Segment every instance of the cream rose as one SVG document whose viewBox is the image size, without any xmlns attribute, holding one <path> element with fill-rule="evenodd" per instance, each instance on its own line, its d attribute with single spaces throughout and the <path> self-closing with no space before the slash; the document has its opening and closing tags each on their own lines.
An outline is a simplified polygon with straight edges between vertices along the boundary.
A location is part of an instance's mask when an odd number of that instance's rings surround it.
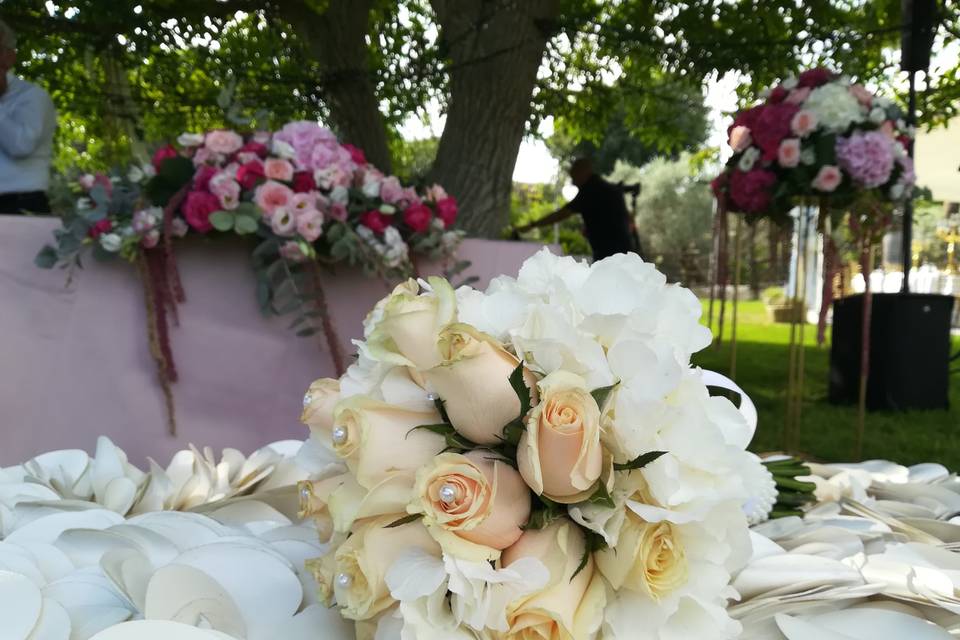
<svg viewBox="0 0 960 640">
<path fill-rule="evenodd" d="M 408 366 L 423 370 L 439 365 L 441 358 L 437 343 L 439 334 L 442 328 L 455 320 L 457 311 L 455 293 L 447 281 L 438 277 L 430 277 L 428 281 L 432 291 L 418 295 L 419 288 L 414 280 L 409 281 L 405 286 L 397 287 L 384 303 L 379 312 L 379 317 L 368 340 L 368 347 L 373 358 L 399 365 Z"/>
<path fill-rule="evenodd" d="M 477 450 L 465 454 L 443 453 L 418 471 L 412 500 L 407 509 L 410 514 L 423 514 L 423 522 L 445 551 L 457 557 L 477 561 L 496 559 L 500 551 L 512 545 L 522 534 L 522 527 L 528 522 L 531 506 L 530 493 L 519 474 L 510 466 L 493 458 L 490 451 Z"/>
<path fill-rule="evenodd" d="M 316 436 L 320 442 L 327 446 L 331 446 L 334 410 L 340 399 L 340 380 L 325 378 L 314 381 L 310 386 L 303 399 L 303 411 L 301 415 L 301 422 L 310 428 L 312 434 Z"/>
<path fill-rule="evenodd" d="M 575 503 L 587 499 L 595 489 L 603 467 L 603 450 L 601 445 L 600 410 L 581 377 L 565 371 L 555 371 L 539 382 L 541 401 L 528 415 L 525 430 L 518 446 L 517 459 L 520 473 L 534 492 L 561 503 Z"/>
<path fill-rule="evenodd" d="M 606 549 L 595 554 L 598 569 L 615 590 L 628 589 L 643 593 L 657 601 L 684 585 L 688 579 L 688 565 L 685 552 L 675 530 L 675 525 L 665 521 L 654 523 L 646 522 L 627 509 L 627 516 L 620 530 L 618 542 L 615 549 Z"/>
<path fill-rule="evenodd" d="M 388 528 L 390 524 L 401 518 L 404 514 L 394 514 L 364 521 L 353 529 L 352 534 L 338 547 L 319 560 L 309 563 L 308 568 L 313 572 L 319 586 L 319 596 L 329 604 L 335 600 L 345 618 L 356 620 L 368 620 L 392 606 L 396 601 L 391 597 L 385 578 L 390 567 L 401 554 L 413 548 L 420 548 L 440 559 L 441 549 L 421 523 L 415 522 Z"/>
<path fill-rule="evenodd" d="M 467 324 L 452 324 L 444 328 L 437 339 L 443 363 L 425 372 L 426 380 L 444 401 L 448 417 L 457 431 L 468 439 L 479 444 L 497 444 L 505 426 L 520 415 L 520 401 L 509 382 L 509 377 L 519 364 L 519 360 L 503 348 L 498 341 Z M 527 378 L 527 386 L 533 387 L 532 373 Z"/>
<path fill-rule="evenodd" d="M 446 447 L 442 436 L 415 427 L 440 423 L 440 415 L 434 410 L 426 411 L 414 410 L 384 403 L 365 396 L 355 396 L 340 402 L 335 409 L 334 422 L 331 438 L 334 452 L 343 459 L 362 487 L 371 489 L 393 475 L 400 474 L 409 475 L 412 483 L 413 474 Z"/>
<path fill-rule="evenodd" d="M 504 640 L 523 640 L 545 638 L 552 640 L 576 640 L 593 637 L 601 625 L 606 601 L 605 587 L 592 557 L 588 558 L 582 569 L 576 572 L 586 551 L 585 536 L 571 521 L 562 519 L 541 530 L 527 530 L 517 542 L 503 553 L 501 561 L 504 568 L 524 557 L 538 558 L 550 570 L 550 580 L 544 589 L 524 597 L 510 604 L 507 610 L 508 631 L 502 635 Z"/>
</svg>

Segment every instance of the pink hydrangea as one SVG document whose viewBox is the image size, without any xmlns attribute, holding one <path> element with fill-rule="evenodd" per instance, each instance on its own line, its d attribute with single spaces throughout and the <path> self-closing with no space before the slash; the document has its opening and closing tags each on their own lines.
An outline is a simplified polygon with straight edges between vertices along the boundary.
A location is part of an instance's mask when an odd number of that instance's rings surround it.
<svg viewBox="0 0 960 640">
<path fill-rule="evenodd" d="M 849 174 L 853 180 L 861 184 L 866 188 L 874 188 L 885 184 L 889 179 L 894 166 L 894 158 L 891 140 L 886 135 L 879 131 L 857 132 L 847 137 L 838 138 L 836 145 L 836 150 L 838 162 L 841 168 Z"/>
<path fill-rule="evenodd" d="M 429 207 L 421 203 L 408 206 L 403 213 L 403 219 L 405 224 L 414 232 L 421 233 L 428 230 L 433 216 L 432 212 Z"/>
<path fill-rule="evenodd" d="M 220 209 L 220 201 L 216 196 L 207 191 L 194 190 L 188 194 L 183 206 L 183 215 L 187 222 L 192 228 L 200 233 L 207 233 L 213 229 L 213 227 L 209 220 L 211 214 Z"/>
<path fill-rule="evenodd" d="M 294 193 L 289 187 L 281 183 L 272 180 L 268 180 L 257 187 L 254 196 L 254 201 L 266 217 L 271 217 L 277 209 L 288 207 L 293 199 Z"/>
<path fill-rule="evenodd" d="M 371 210 L 361 215 L 359 223 L 378 234 L 382 234 L 390 226 L 390 218 L 377 210 Z"/>
<path fill-rule="evenodd" d="M 834 165 L 824 165 L 818 172 L 812 183 L 813 188 L 819 191 L 829 193 L 835 191 L 842 181 L 842 174 L 839 168 Z"/>
<path fill-rule="evenodd" d="M 296 228 L 298 233 L 309 242 L 313 242 L 320 237 L 322 232 L 323 218 L 322 214 L 316 210 L 309 210 L 297 216 Z"/>
<path fill-rule="evenodd" d="M 205 147 L 214 153 L 222 155 L 229 155 L 239 150 L 243 147 L 243 140 L 241 136 L 235 132 L 230 130 L 215 130 L 208 133 L 205 138 Z"/>
<path fill-rule="evenodd" d="M 788 168 L 793 168 L 799 165 L 801 151 L 801 147 L 799 139 L 795 138 L 787 138 L 781 142 L 778 152 L 778 162 L 781 167 Z"/>
<path fill-rule="evenodd" d="M 339 146 L 334 135 L 330 130 L 320 126 L 316 122 L 304 121 L 289 122 L 278 132 L 274 136 L 274 140 L 287 144 L 293 149 L 294 155 L 293 159 L 298 169 L 316 169 L 312 161 L 314 148 L 318 146 Z"/>
<path fill-rule="evenodd" d="M 773 187 L 776 182 L 776 175 L 771 171 L 757 168 L 747 172 L 736 170 L 732 173 L 729 183 L 729 192 L 731 200 L 738 210 L 748 213 L 760 213 L 766 210 L 770 205 L 772 198 Z"/>
<path fill-rule="evenodd" d="M 173 146 L 169 144 L 158 149 L 154 154 L 152 158 L 152 165 L 158 172 L 166 160 L 178 157 L 178 152 Z"/>
<path fill-rule="evenodd" d="M 456 222 L 458 211 L 458 205 L 456 199 L 448 196 L 436 202 L 436 209 L 437 217 L 443 222 L 445 228 L 449 228 Z"/>
<path fill-rule="evenodd" d="M 278 158 L 268 158 L 264 164 L 264 173 L 268 179 L 289 182 L 293 181 L 294 175 L 294 167 L 289 161 Z"/>
</svg>

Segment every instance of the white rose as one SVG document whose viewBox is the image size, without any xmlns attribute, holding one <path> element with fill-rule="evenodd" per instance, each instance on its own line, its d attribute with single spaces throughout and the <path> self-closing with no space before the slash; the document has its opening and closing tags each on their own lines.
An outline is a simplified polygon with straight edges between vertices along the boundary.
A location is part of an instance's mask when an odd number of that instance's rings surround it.
<svg viewBox="0 0 960 640">
<path fill-rule="evenodd" d="M 192 133 L 185 132 L 179 135 L 177 139 L 178 144 L 183 147 L 188 148 L 200 146 L 204 141 L 205 137 L 204 134 Z"/>
<path fill-rule="evenodd" d="M 122 245 L 122 237 L 115 233 L 108 233 L 100 236 L 99 241 L 102 248 L 106 251 L 113 253 L 115 253 L 119 251 Z"/>
<path fill-rule="evenodd" d="M 782 83 L 783 88 L 789 91 L 797 87 L 798 83 L 798 79 L 794 76 L 790 76 L 785 79 Z"/>
<path fill-rule="evenodd" d="M 756 162 L 760 156 L 760 150 L 751 146 L 744 151 L 738 162 L 738 167 L 740 171 L 745 172 L 752 170 Z"/>
<path fill-rule="evenodd" d="M 332 189 L 329 197 L 331 201 L 340 204 L 347 204 L 349 200 L 349 192 L 347 188 L 339 184 Z"/>
<path fill-rule="evenodd" d="M 127 179 L 131 182 L 135 184 L 139 183 L 145 176 L 143 171 L 138 165 L 134 165 L 130 167 L 127 175 Z"/>
<path fill-rule="evenodd" d="M 367 197 L 372 199 L 378 197 L 380 192 L 381 182 L 377 180 L 371 180 L 364 182 L 362 189 L 363 194 Z"/>
<path fill-rule="evenodd" d="M 278 156 L 285 159 L 292 159 L 296 157 L 296 152 L 292 145 L 279 139 L 274 139 L 271 145 L 271 149 L 274 155 Z"/>
<path fill-rule="evenodd" d="M 869 118 L 872 123 L 878 124 L 882 123 L 886 118 L 886 114 L 883 108 L 875 107 L 870 111 Z"/>
<path fill-rule="evenodd" d="M 892 185 L 889 191 L 890 198 L 893 200 L 898 200 L 902 198 L 905 190 L 904 185 L 900 183 L 896 183 Z"/>
</svg>

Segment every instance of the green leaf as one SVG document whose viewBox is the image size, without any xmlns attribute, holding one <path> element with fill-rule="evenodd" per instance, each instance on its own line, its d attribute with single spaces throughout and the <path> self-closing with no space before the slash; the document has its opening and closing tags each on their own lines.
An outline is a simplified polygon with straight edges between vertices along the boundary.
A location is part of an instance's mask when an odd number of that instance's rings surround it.
<svg viewBox="0 0 960 640">
<path fill-rule="evenodd" d="M 269 239 L 260 243 L 252 252 L 252 256 L 256 261 L 277 255 L 279 251 L 279 243 L 274 239 Z"/>
<path fill-rule="evenodd" d="M 256 233 L 258 225 L 257 220 L 253 217 L 245 215 L 235 215 L 235 224 L 234 228 L 239 235 L 246 235 Z"/>
<path fill-rule="evenodd" d="M 56 249 L 50 245 L 46 245 L 39 251 L 34 260 L 34 263 L 37 267 L 45 269 L 51 269 L 58 263 L 58 255 Z"/>
<path fill-rule="evenodd" d="M 602 411 L 607 400 L 611 392 L 616 386 L 616 384 L 596 389 L 591 392 L 591 394 L 595 400 L 598 406 Z"/>
<path fill-rule="evenodd" d="M 584 569 L 591 555 L 595 552 L 606 548 L 607 546 L 603 537 L 595 532 L 591 531 L 586 531 L 586 546 L 580 563 L 570 579 L 570 582 Z"/>
<path fill-rule="evenodd" d="M 524 379 L 524 364 L 522 360 L 511 374 L 508 379 L 520 402 L 521 408 L 519 416 L 521 420 L 526 416 L 530 409 L 531 404 L 530 395 L 530 390 L 526 385 Z"/>
<path fill-rule="evenodd" d="M 523 528 L 525 530 L 539 530 L 549 526 L 552 522 L 565 515 L 566 511 L 561 505 L 541 496 L 536 496 L 535 499 L 540 504 L 535 504 L 527 523 Z"/>
<path fill-rule="evenodd" d="M 179 190 L 192 181 L 196 170 L 191 159 L 179 157 L 169 158 L 163 161 L 157 174 L 145 186 L 145 192 L 153 205 L 164 207 Z"/>
<path fill-rule="evenodd" d="M 422 425 L 415 427 L 408 432 L 405 437 L 416 430 L 423 429 L 444 437 L 447 450 L 458 451 L 466 451 L 476 449 L 478 445 L 470 441 L 457 432 L 453 426 L 449 424 L 432 424 L 430 425 Z"/>
<path fill-rule="evenodd" d="M 302 329 L 296 332 L 296 337 L 308 337 L 317 334 L 317 329 L 313 327 L 307 327 L 309 328 Z"/>
<path fill-rule="evenodd" d="M 434 401 L 434 404 L 443 421 L 446 423 L 450 423 L 448 415 L 445 408 L 445 401 L 438 396 Z"/>
<path fill-rule="evenodd" d="M 511 422 L 504 427 L 502 433 L 502 440 L 506 443 L 515 448 L 519 443 L 525 429 L 522 421 L 518 419 Z"/>
<path fill-rule="evenodd" d="M 606 486 L 603 482 L 598 482 L 597 490 L 588 498 L 587 503 L 605 507 L 611 509 L 615 508 L 615 503 Z"/>
<path fill-rule="evenodd" d="M 387 528 L 393 528 L 397 527 L 414 522 L 422 518 L 422 514 L 410 514 L 392 522 L 384 527 Z"/>
<path fill-rule="evenodd" d="M 304 323 L 307 319 L 306 315 L 301 315 L 293 320 L 288 327 L 289 331 Z"/>
<path fill-rule="evenodd" d="M 614 463 L 614 469 L 618 471 L 641 469 L 667 453 L 664 451 L 653 451 L 640 455 L 635 459 L 627 463 L 622 464 Z"/>
<path fill-rule="evenodd" d="M 233 230 L 235 222 L 235 216 L 233 213 L 226 211 L 216 211 L 210 215 L 209 220 L 213 227 L 219 231 L 225 232 Z"/>
</svg>

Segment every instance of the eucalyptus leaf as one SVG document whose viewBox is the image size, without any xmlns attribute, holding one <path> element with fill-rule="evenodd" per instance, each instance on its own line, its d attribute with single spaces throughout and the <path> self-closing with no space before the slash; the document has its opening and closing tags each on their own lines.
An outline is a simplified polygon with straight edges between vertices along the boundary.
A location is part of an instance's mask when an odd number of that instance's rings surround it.
<svg viewBox="0 0 960 640">
<path fill-rule="evenodd" d="M 256 219 L 247 215 L 235 215 L 235 224 L 234 228 L 239 235 L 247 235 L 255 233 L 257 230 L 258 223 Z"/>
<path fill-rule="evenodd" d="M 236 217 L 233 213 L 226 211 L 216 211 L 210 215 L 209 220 L 215 229 L 224 232 L 231 231 L 234 227 Z"/>
<path fill-rule="evenodd" d="M 34 263 L 37 267 L 45 269 L 51 269 L 58 263 L 58 256 L 57 251 L 52 245 L 46 245 L 39 251 L 34 260 Z"/>
<path fill-rule="evenodd" d="M 667 453 L 664 451 L 652 451 L 641 455 L 627 463 L 622 464 L 614 463 L 614 469 L 618 471 L 641 469 Z"/>
</svg>

